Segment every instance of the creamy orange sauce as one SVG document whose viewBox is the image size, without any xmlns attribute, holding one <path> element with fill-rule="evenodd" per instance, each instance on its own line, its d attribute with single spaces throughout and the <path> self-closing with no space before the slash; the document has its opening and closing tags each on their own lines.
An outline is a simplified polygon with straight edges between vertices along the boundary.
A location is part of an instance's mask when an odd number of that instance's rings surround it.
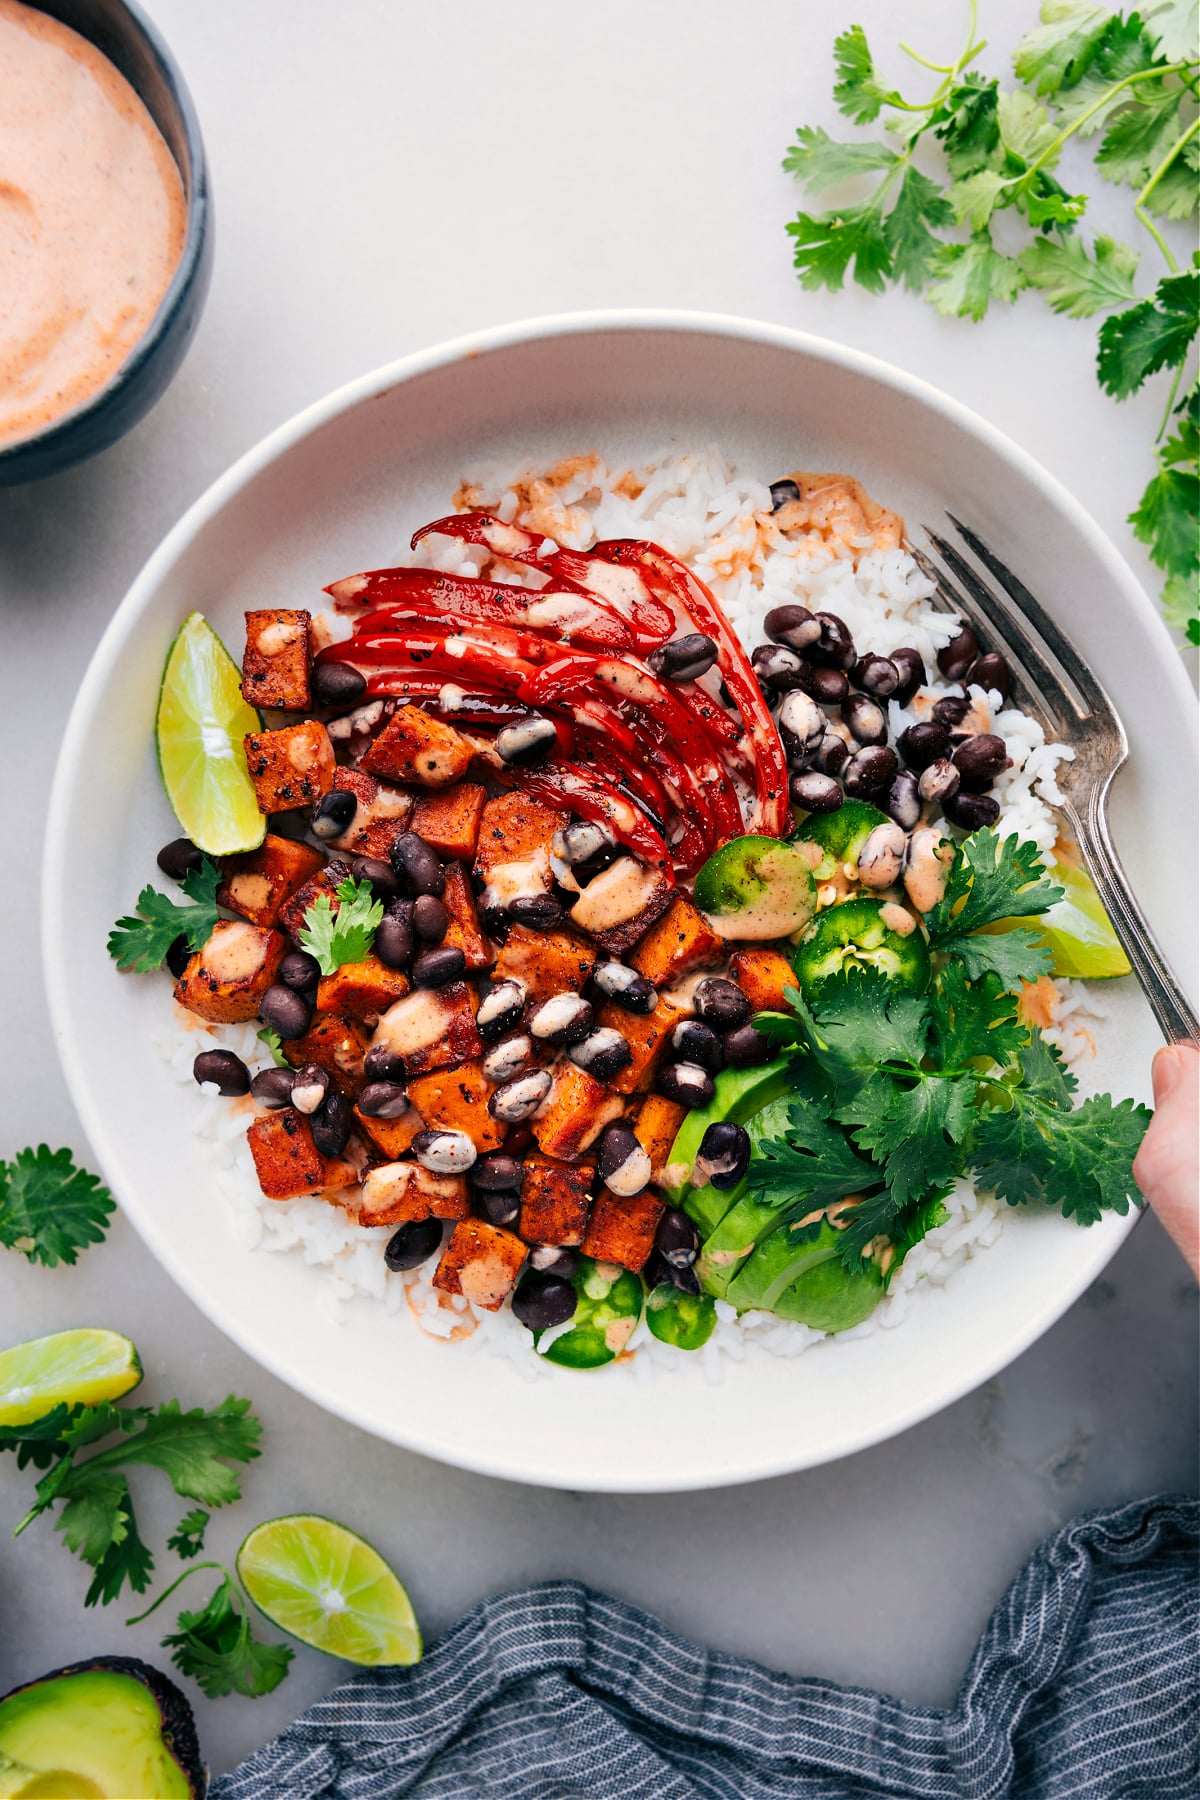
<svg viewBox="0 0 1200 1800">
<path fill-rule="evenodd" d="M 119 369 L 152 321 L 183 251 L 187 207 L 177 166 L 143 104 L 120 73 L 92 44 L 54 19 L 14 0 L 0 0 L 0 445 L 30 436 L 95 395 Z"/>
</svg>

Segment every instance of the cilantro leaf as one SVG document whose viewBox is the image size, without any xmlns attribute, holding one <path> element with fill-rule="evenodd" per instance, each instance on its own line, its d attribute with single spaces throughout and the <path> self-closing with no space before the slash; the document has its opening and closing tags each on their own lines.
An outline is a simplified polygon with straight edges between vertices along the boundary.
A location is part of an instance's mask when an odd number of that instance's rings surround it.
<svg viewBox="0 0 1200 1800">
<path fill-rule="evenodd" d="M 891 253 L 883 230 L 881 209 L 873 203 L 820 215 L 800 213 L 786 228 L 794 239 L 793 260 L 803 286 L 810 290 L 822 287 L 839 292 L 852 261 L 855 280 L 869 292 L 881 293 L 891 269 Z"/>
<path fill-rule="evenodd" d="M 198 1408 L 184 1412 L 177 1401 L 166 1402 L 146 1418 L 140 1428 L 109 1449 L 75 1468 L 75 1475 L 140 1464 L 155 1466 L 167 1474 L 178 1494 L 210 1506 L 222 1506 L 240 1497 L 240 1481 L 227 1462 L 250 1462 L 260 1454 L 261 1423 L 250 1410 L 250 1401 L 231 1396 L 210 1411 Z"/>
<path fill-rule="evenodd" d="M 1038 103 L 1024 88 L 999 93 L 997 103 L 997 120 L 1001 141 L 1006 149 L 1025 164 L 1030 164 L 1048 151 L 1057 134 L 1046 108 Z M 1057 152 L 1043 166 L 1051 169 L 1057 160 Z"/>
<path fill-rule="evenodd" d="M 934 1035 L 932 1055 L 939 1070 L 962 1069 L 975 1058 L 987 1058 L 1003 1068 L 1027 1043 L 1028 1031 L 1018 1020 L 1016 998 L 993 971 L 973 978 L 959 960 L 952 960 L 940 974 L 930 996 Z"/>
<path fill-rule="evenodd" d="M 924 286 L 940 240 L 933 235 L 934 231 L 950 224 L 953 216 L 951 204 L 936 184 L 910 164 L 905 170 L 896 200 L 884 223 L 884 235 L 891 257 L 892 275 L 912 291 L 919 292 Z"/>
<path fill-rule="evenodd" d="M 11 1163 L 0 1162 L 0 1246 L 19 1251 L 32 1263 L 50 1267 L 75 1264 L 79 1250 L 104 1240 L 114 1208 L 112 1196 L 99 1178 L 76 1166 L 68 1149 L 52 1151 L 44 1144 L 20 1151 Z"/>
<path fill-rule="evenodd" d="M 188 1511 L 180 1520 L 175 1532 L 168 1537 L 167 1544 L 182 1559 L 190 1559 L 203 1551 L 205 1531 L 211 1516 L 205 1509 L 197 1508 Z"/>
<path fill-rule="evenodd" d="M 840 184 L 862 174 L 891 167 L 897 160 L 897 153 L 885 144 L 872 142 L 857 144 L 840 143 L 834 140 L 820 127 L 802 127 L 797 131 L 795 144 L 790 147 L 784 159 L 783 167 L 815 193 Z"/>
<path fill-rule="evenodd" d="M 835 1111 L 839 1121 L 850 1127 L 855 1143 L 883 1166 L 883 1177 L 898 1210 L 928 1195 L 930 1190 L 955 1177 L 961 1162 L 961 1145 L 970 1122 L 976 1081 L 973 1077 L 922 1075 L 910 1085 L 895 1081 L 866 1082 L 854 1096 L 841 1102 Z"/>
<path fill-rule="evenodd" d="M 117 1503 L 118 1523 L 109 1546 L 94 1564 L 94 1575 L 85 1596 L 85 1606 L 106 1605 L 117 1599 L 126 1584 L 136 1593 L 144 1592 L 149 1583 L 153 1568 L 153 1556 L 139 1534 L 127 1484 L 122 1483 L 123 1493 Z"/>
<path fill-rule="evenodd" d="M 935 278 L 928 291 L 928 298 L 942 315 L 969 317 L 977 321 L 985 317 L 990 301 L 1011 302 L 1026 283 L 1019 262 L 995 250 L 987 232 L 972 237 L 967 244 L 942 244 L 932 258 L 931 271 Z"/>
<path fill-rule="evenodd" d="M 1160 469 L 1151 479 L 1130 519 L 1136 538 L 1147 544 L 1152 561 L 1160 567 L 1182 577 L 1197 570 L 1200 538 L 1200 474 L 1181 468 Z"/>
<path fill-rule="evenodd" d="M 985 168 L 995 167 L 1003 158 L 998 117 L 998 82 L 994 79 L 987 81 L 974 74 L 966 74 L 931 111 L 928 122 L 944 149 L 950 174 L 958 179 Z"/>
<path fill-rule="evenodd" d="M 1183 634 L 1189 643 L 1200 644 L 1200 578 L 1194 573 L 1190 575 L 1179 574 L 1171 576 L 1164 586 L 1161 597 L 1162 607 L 1167 623 Z"/>
<path fill-rule="evenodd" d="M 806 1027 L 809 1046 L 817 1063 L 835 1079 L 869 1074 L 886 1067 L 912 1068 L 918 1065 L 925 1053 L 929 1027 L 928 1005 L 924 998 L 898 993 L 877 970 L 853 967 L 844 969 L 824 981 L 810 1013 L 796 994 L 789 990 L 788 999 Z"/>
<path fill-rule="evenodd" d="M 1014 59 L 1015 73 L 1039 95 L 1051 94 L 1077 81 L 1087 67 L 1108 27 L 1112 14 L 1111 7 L 1091 5 L 1087 0 L 1043 0 L 1040 12 L 1042 24 L 1029 33 L 1018 46 Z"/>
<path fill-rule="evenodd" d="M 757 1143 L 746 1175 L 747 1187 L 765 1205 L 794 1201 L 803 1212 L 826 1206 L 849 1195 L 878 1185 L 881 1172 L 855 1152 L 843 1128 L 825 1117 L 820 1107 L 797 1096 L 786 1109 L 785 1137 L 771 1137 Z"/>
<path fill-rule="evenodd" d="M 181 886 L 193 904 L 185 907 L 148 885 L 139 893 L 134 914 L 120 918 L 109 935 L 106 947 L 120 969 L 146 973 L 161 967 L 172 944 L 182 934 L 192 952 L 199 951 L 219 918 L 216 895 L 222 872 L 206 857 L 199 870 L 189 870 Z"/>
<path fill-rule="evenodd" d="M 345 963 L 363 960 L 370 951 L 376 930 L 383 917 L 383 904 L 376 899 L 369 883 L 348 876 L 336 889 L 337 909 L 333 907 L 328 895 L 322 894 L 307 908 L 298 937 L 301 946 L 317 958 L 323 976 L 331 975 Z"/>
<path fill-rule="evenodd" d="M 1193 268 L 1178 275 L 1165 277 L 1158 285 L 1155 296 L 1105 320 L 1100 329 L 1100 348 L 1097 366 L 1101 387 L 1118 399 L 1127 398 L 1160 368 L 1181 366 L 1200 327 L 1200 270 Z"/>
<path fill-rule="evenodd" d="M 1008 185 L 1008 178 L 998 170 L 984 168 L 956 182 L 949 191 L 948 202 L 957 223 L 969 225 L 973 232 L 980 232 L 986 226 Z"/>
<path fill-rule="evenodd" d="M 204 1607 L 195 1611 L 181 1610 L 177 1622 L 179 1629 L 160 1640 L 171 1651 L 173 1663 L 182 1674 L 192 1677 L 211 1700 L 236 1692 L 252 1699 L 273 1691 L 285 1677 L 294 1653 L 289 1646 L 261 1642 L 253 1637 L 246 1602 L 239 1597 L 227 1573 Z"/>
<path fill-rule="evenodd" d="M 1064 83 L 1054 98 L 1061 127 L 1070 127 L 1081 136 L 1089 136 L 1102 129 L 1115 112 L 1129 103 L 1130 89 L 1119 87 L 1130 75 L 1144 73 L 1153 66 L 1155 55 L 1153 45 L 1137 13 L 1132 13 L 1128 19 L 1117 13 L 1111 16 L 1082 71 L 1072 64 L 1072 80 Z"/>
<path fill-rule="evenodd" d="M 256 1032 L 257 1039 L 262 1042 L 268 1051 L 275 1067 L 288 1067 L 287 1060 L 283 1053 L 282 1042 L 278 1032 L 272 1027 L 266 1026 Z"/>
<path fill-rule="evenodd" d="M 926 916 L 925 923 L 933 947 L 955 955 L 963 955 L 962 940 L 983 927 L 1006 919 L 1043 913 L 1064 897 L 1064 890 L 1048 876 L 1035 844 L 1012 837 L 1000 839 L 990 827 L 973 833 L 958 846 L 942 898 Z"/>
<path fill-rule="evenodd" d="M 1200 139 L 1193 138 L 1181 147 L 1152 187 L 1144 203 L 1149 212 L 1170 219 L 1188 219 L 1197 209 L 1200 199 Z"/>
<path fill-rule="evenodd" d="M 902 104 L 900 95 L 893 89 L 887 89 L 879 83 L 865 34 L 861 26 L 853 25 L 835 39 L 833 49 L 837 78 L 833 91 L 833 97 L 840 111 L 858 124 L 867 124 L 876 119 L 884 106 Z"/>
<path fill-rule="evenodd" d="M 64 1451 L 63 1435 L 72 1418 L 84 1409 L 61 1402 L 40 1419 L 18 1426 L 0 1426 L 0 1453 L 10 1450 L 15 1452 L 18 1470 L 30 1465 L 39 1469 L 47 1469 Z"/>
<path fill-rule="evenodd" d="M 1115 114 L 1096 153 L 1096 163 L 1102 174 L 1111 181 L 1140 188 L 1163 159 L 1181 130 L 1180 107 L 1184 90 L 1153 81 L 1129 90 L 1129 103 Z"/>
<path fill-rule="evenodd" d="M 973 980 L 979 980 L 990 974 L 997 976 L 1006 991 L 1015 992 L 1026 982 L 1033 980 L 1052 969 L 1053 952 L 1040 941 L 1037 933 L 1024 927 L 1015 927 L 1001 932 L 982 932 L 958 939 L 945 947 L 961 964 L 966 975 Z"/>
<path fill-rule="evenodd" d="M 1157 0 L 1157 4 L 1147 5 L 1144 12 L 1148 35 L 1158 53 L 1170 61 L 1196 61 L 1200 53 L 1198 45 L 1198 31 L 1200 20 L 1192 0 Z"/>
<path fill-rule="evenodd" d="M 1073 317 L 1085 317 L 1107 308 L 1126 304 L 1135 298 L 1133 279 L 1139 260 L 1137 252 L 1102 233 L 1095 238 L 1095 257 L 1090 257 L 1083 241 L 1075 235 L 1059 240 L 1042 236 L 1027 248 L 1018 259 L 1028 284 L 1039 289 L 1054 311 Z"/>
</svg>

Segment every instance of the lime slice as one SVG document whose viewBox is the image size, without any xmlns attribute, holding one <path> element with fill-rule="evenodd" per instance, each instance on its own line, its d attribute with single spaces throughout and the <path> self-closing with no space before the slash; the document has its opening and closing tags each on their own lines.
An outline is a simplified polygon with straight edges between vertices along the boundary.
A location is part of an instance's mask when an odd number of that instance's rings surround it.
<svg viewBox="0 0 1200 1800">
<path fill-rule="evenodd" d="M 156 725 L 159 761 L 164 787 L 184 831 L 201 850 L 214 857 L 249 850 L 263 843 L 267 820 L 259 810 L 246 763 L 243 737 L 261 728 L 259 714 L 241 697 L 239 669 L 201 613 L 192 613 L 184 623 L 168 654 L 163 676 Z"/>
<path fill-rule="evenodd" d="M 59 1404 L 89 1404 L 120 1398 L 139 1384 L 143 1373 L 136 1349 L 129 1339 L 113 1331 L 99 1328 L 79 1328 L 28 1341 L 0 1352 L 0 1427 L 20 1426 L 41 1418 Z"/>
<path fill-rule="evenodd" d="M 276 1625 L 304 1643 L 323 1652 L 360 1665 L 409 1665 L 421 1659 L 421 1635 L 408 1595 L 393 1571 L 366 1541 L 341 1524 L 318 1515 L 297 1514 L 266 1521 L 249 1534 L 237 1556 L 237 1573 L 257 1607 Z"/>
</svg>

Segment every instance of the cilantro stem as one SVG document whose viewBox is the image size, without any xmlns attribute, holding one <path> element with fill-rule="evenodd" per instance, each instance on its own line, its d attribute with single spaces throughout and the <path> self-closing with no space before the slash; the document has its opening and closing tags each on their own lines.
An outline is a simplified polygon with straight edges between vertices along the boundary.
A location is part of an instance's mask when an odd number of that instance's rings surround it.
<svg viewBox="0 0 1200 1800">
<path fill-rule="evenodd" d="M 144 1621 L 165 1601 L 171 1596 L 180 1585 L 192 1575 L 205 1569 L 212 1569 L 221 1572 L 232 1588 L 233 1583 L 225 1566 L 216 1561 L 206 1560 L 192 1565 L 181 1573 L 142 1613 L 128 1619 L 126 1625 L 131 1626 Z"/>
<path fill-rule="evenodd" d="M 1086 109 L 1058 132 L 1048 145 L 1020 175 L 1010 178 L 1010 182 L 1023 181 L 1043 167 L 1083 125 L 1102 109 L 1120 92 L 1138 83 L 1151 79 L 1158 79 L 1170 74 L 1184 74 L 1194 66 L 1186 61 L 1175 64 L 1138 71 L 1123 78 L 1109 87 Z M 1159 234 L 1151 227 L 1153 236 L 1158 238 Z M 1174 151 L 1168 161 L 1173 159 Z"/>
<path fill-rule="evenodd" d="M 1175 400 L 1184 369 L 1184 363 L 1177 364 L 1162 417 L 1155 439 L 1156 444 L 1160 442 L 1168 427 L 1171 418 Z"/>
<path fill-rule="evenodd" d="M 933 72 L 945 75 L 951 75 L 954 71 L 954 65 L 940 65 L 927 59 L 909 45 L 902 41 L 899 45 L 900 50 L 923 67 Z"/>
<path fill-rule="evenodd" d="M 1180 153 L 1200 130 L 1199 116 L 1178 139 L 1151 175 L 1134 202 L 1134 210 L 1139 220 L 1155 240 L 1172 274 L 1178 273 L 1177 264 L 1164 238 L 1145 210 L 1145 202 Z"/>
</svg>

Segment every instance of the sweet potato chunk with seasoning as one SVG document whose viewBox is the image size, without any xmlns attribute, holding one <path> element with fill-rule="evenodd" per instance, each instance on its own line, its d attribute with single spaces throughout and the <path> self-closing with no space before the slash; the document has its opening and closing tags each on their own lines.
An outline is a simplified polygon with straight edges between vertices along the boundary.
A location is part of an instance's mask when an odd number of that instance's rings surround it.
<svg viewBox="0 0 1200 1800">
<path fill-rule="evenodd" d="M 248 1129 L 247 1139 L 262 1192 L 270 1199 L 284 1200 L 318 1191 L 327 1184 L 327 1161 L 316 1148 L 308 1119 L 293 1108 L 288 1107 L 255 1119 Z"/>
<path fill-rule="evenodd" d="M 687 1116 L 687 1108 L 660 1095 L 648 1094 L 642 1104 L 633 1128 L 638 1142 L 646 1151 L 650 1159 L 653 1179 L 658 1181 L 666 1165 L 677 1134 Z"/>
<path fill-rule="evenodd" d="M 241 690 L 248 704 L 255 707 L 289 709 L 308 709 L 311 704 L 310 669 L 311 641 L 311 614 L 306 610 L 264 609 L 246 612 L 246 648 L 243 660 Z"/>
<path fill-rule="evenodd" d="M 279 931 L 258 926 L 244 920 L 218 920 L 201 950 L 192 955 L 174 989 L 174 998 L 189 1011 L 212 1023 L 242 1022 L 255 1018 L 263 994 L 271 986 L 288 944 Z"/>
<path fill-rule="evenodd" d="M 490 968 L 496 958 L 496 952 L 482 930 L 468 873 L 460 863 L 449 863 L 445 868 L 445 886 L 442 899 L 451 920 L 443 941 L 445 945 L 462 949 L 466 959 L 466 970 L 474 972 Z"/>
<path fill-rule="evenodd" d="M 324 1014 L 337 1014 L 344 1018 L 372 1023 L 397 1000 L 403 998 L 410 990 L 410 980 L 401 972 L 388 968 L 376 957 L 370 956 L 362 961 L 343 964 L 331 975 L 320 979 L 316 995 L 317 1012 Z"/>
<path fill-rule="evenodd" d="M 462 1220 L 469 1216 L 469 1200 L 465 1176 L 438 1176 L 414 1161 L 398 1161 L 371 1169 L 364 1175 L 360 1205 L 360 1220 L 363 1225 L 396 1225 L 429 1218 Z"/>
<path fill-rule="evenodd" d="M 559 932 L 537 932 L 520 925 L 510 927 L 506 942 L 497 955 L 493 975 L 495 982 L 514 976 L 525 984 L 531 1002 L 536 1002 L 568 990 L 578 992 L 585 984 L 596 961 L 596 952 L 581 939 Z"/>
<path fill-rule="evenodd" d="M 470 742 L 454 729 L 414 706 L 399 707 L 362 757 L 361 766 L 369 774 L 402 781 L 413 781 L 424 787 L 439 788 L 457 780 L 466 772 L 474 754 Z"/>
<path fill-rule="evenodd" d="M 332 787 L 335 765 L 334 749 L 325 725 L 313 719 L 276 730 L 247 734 L 244 739 L 247 764 L 260 811 L 266 815 L 314 804 Z"/>
<path fill-rule="evenodd" d="M 281 907 L 298 888 L 324 866 L 325 860 L 321 852 L 308 845 L 268 833 L 261 847 L 251 852 L 224 860 L 222 881 L 216 892 L 217 903 L 260 926 L 270 926 L 276 923 Z"/>
<path fill-rule="evenodd" d="M 469 863 L 475 856 L 481 816 L 486 800 L 486 790 L 478 784 L 461 782 L 439 792 L 422 795 L 417 802 L 411 828 L 445 858 Z"/>
<path fill-rule="evenodd" d="M 352 1098 L 360 1091 L 365 1081 L 363 1065 L 367 1044 L 365 1034 L 355 1024 L 334 1015 L 318 1015 L 304 1037 L 282 1043 L 283 1054 L 290 1066 L 298 1069 L 310 1062 L 327 1071 L 338 1090 Z"/>
<path fill-rule="evenodd" d="M 573 924 L 593 937 L 611 955 L 618 956 L 641 938 L 670 904 L 674 890 L 672 882 L 662 871 L 649 868 L 630 856 L 622 856 L 590 881 L 572 908 L 570 916 Z"/>
<path fill-rule="evenodd" d="M 660 995 L 654 1013 L 647 1015 L 632 1015 L 609 1000 L 601 1009 L 598 1016 L 599 1025 L 616 1029 L 624 1036 L 632 1052 L 630 1063 L 611 1080 L 611 1087 L 622 1094 L 644 1091 L 652 1085 L 656 1065 L 668 1035 L 678 1021 L 689 1016 L 688 1010 L 675 1005 Z"/>
<path fill-rule="evenodd" d="M 581 1248 L 584 1254 L 598 1261 L 616 1264 L 637 1273 L 641 1271 L 653 1247 L 656 1230 L 664 1209 L 662 1204 L 648 1190 L 632 1197 L 622 1197 L 602 1189 L 594 1204 Z"/>
<path fill-rule="evenodd" d="M 768 948 L 748 948 L 735 952 L 730 961 L 728 975 L 747 995 L 754 1012 L 790 1010 L 783 993 L 786 988 L 797 988 L 797 979 L 789 960 L 778 951 Z"/>
<path fill-rule="evenodd" d="M 524 1165 L 519 1232 L 525 1243 L 569 1247 L 578 1246 L 582 1241 L 587 1221 L 595 1170 L 590 1164 L 573 1166 L 540 1158 L 526 1158 Z"/>
<path fill-rule="evenodd" d="M 425 1127 L 423 1119 L 415 1107 L 411 1106 L 399 1117 L 392 1120 L 365 1116 L 356 1106 L 354 1110 L 355 1128 L 373 1150 L 380 1152 L 386 1160 L 395 1162 L 410 1149 L 413 1139 Z"/>
<path fill-rule="evenodd" d="M 415 800 L 411 794 L 386 782 L 381 782 L 359 769 L 338 767 L 333 776 L 333 790 L 353 793 L 357 801 L 356 811 L 346 830 L 337 837 L 326 840 L 332 848 L 353 855 L 387 861 L 392 842 L 407 829 L 414 810 Z"/>
<path fill-rule="evenodd" d="M 526 1246 L 514 1234 L 479 1219 L 469 1218 L 457 1223 L 433 1277 L 433 1286 L 452 1294 L 462 1293 L 473 1304 L 487 1310 L 497 1311 L 514 1286 L 526 1256 Z"/>
<path fill-rule="evenodd" d="M 474 1024 L 473 994 L 462 981 L 436 990 L 418 989 L 394 1004 L 378 1021 L 374 1042 L 385 1046 L 403 1059 L 407 1077 L 453 1066 L 482 1055 L 483 1045 Z"/>
<path fill-rule="evenodd" d="M 294 938 L 298 938 L 307 910 L 321 894 L 325 895 L 334 914 L 339 910 L 340 902 L 336 890 L 341 883 L 351 876 L 350 864 L 341 860 L 333 860 L 325 864 L 298 888 L 279 909 L 278 925 Z"/>
<path fill-rule="evenodd" d="M 605 1125 L 620 1117 L 624 1109 L 620 1097 L 572 1064 L 564 1063 L 556 1074 L 554 1084 L 544 1108 L 532 1121 L 534 1137 L 545 1155 L 565 1161 L 575 1161 L 595 1140 Z"/>
<path fill-rule="evenodd" d="M 687 898 L 677 894 L 665 912 L 648 930 L 629 959 L 631 965 L 656 986 L 668 985 L 703 965 L 721 960 L 726 952 L 723 940 L 712 931 L 701 914 Z"/>
<path fill-rule="evenodd" d="M 478 1062 L 467 1062 L 453 1069 L 442 1069 L 412 1079 L 408 1086 L 408 1096 L 429 1128 L 450 1129 L 465 1132 L 480 1153 L 497 1149 L 503 1141 L 505 1127 L 487 1113 L 487 1102 L 492 1088 L 483 1076 Z"/>
</svg>

